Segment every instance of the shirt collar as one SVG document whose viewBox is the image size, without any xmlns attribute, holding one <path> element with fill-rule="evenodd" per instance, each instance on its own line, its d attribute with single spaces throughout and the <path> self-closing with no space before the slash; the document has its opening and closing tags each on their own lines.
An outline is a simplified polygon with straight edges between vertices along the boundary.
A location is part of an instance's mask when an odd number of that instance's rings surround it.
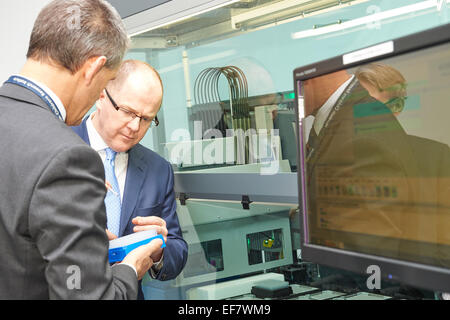
<svg viewBox="0 0 450 320">
<path fill-rule="evenodd" d="M 99 151 L 104 150 L 109 147 L 104 141 L 94 126 L 92 122 L 92 115 L 90 115 L 86 122 L 86 125 L 89 138 L 90 144 L 93 149 L 98 152 Z"/>
<path fill-rule="evenodd" d="M 56 105 L 64 121 L 66 120 L 66 110 L 62 102 L 58 96 L 47 86 L 43 83 L 29 77 L 27 77 L 23 75 L 16 75 L 14 76 L 19 76 L 33 82 L 37 85 L 49 95 Z"/>
<path fill-rule="evenodd" d="M 323 126 L 329 114 L 333 108 L 337 101 L 354 77 L 354 75 L 352 75 L 349 79 L 340 86 L 328 99 L 318 110 L 315 118 L 314 125 L 314 129 L 318 135 Z"/>
<path fill-rule="evenodd" d="M 90 144 L 93 149 L 98 152 L 100 151 L 104 151 L 106 148 L 110 148 L 107 144 L 103 139 L 93 124 L 92 119 L 94 115 L 95 114 L 91 114 L 86 121 L 87 132 L 88 134 Z M 117 156 L 123 157 L 127 156 L 129 151 L 125 152 L 117 152 Z"/>
</svg>

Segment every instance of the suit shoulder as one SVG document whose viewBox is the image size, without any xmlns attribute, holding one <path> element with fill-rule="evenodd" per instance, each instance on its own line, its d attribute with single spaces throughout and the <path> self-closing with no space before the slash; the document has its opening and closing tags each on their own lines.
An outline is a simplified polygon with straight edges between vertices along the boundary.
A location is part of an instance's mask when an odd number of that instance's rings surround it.
<svg viewBox="0 0 450 320">
<path fill-rule="evenodd" d="M 446 151 L 449 149 L 448 145 L 438 141 L 422 137 L 413 135 L 407 135 L 410 140 L 414 145 L 423 146 L 429 146 L 430 148 L 439 149 Z"/>
<path fill-rule="evenodd" d="M 17 101 L 13 100 L 3 111 L 3 115 L 1 123 L 3 126 L 16 134 L 30 139 L 31 141 L 36 140 L 45 140 L 44 146 L 50 144 L 54 141 L 61 145 L 66 143 L 77 144 L 83 144 L 84 142 L 63 122 L 47 109 L 22 101 Z M 19 117 L 21 121 L 21 125 L 17 127 L 16 122 Z"/>
<path fill-rule="evenodd" d="M 134 147 L 142 154 L 145 159 L 150 161 L 154 164 L 158 164 L 163 165 L 170 166 L 170 163 L 164 158 L 157 153 L 146 147 L 141 144 L 139 144 Z"/>
<path fill-rule="evenodd" d="M 63 122 L 57 118 L 47 109 L 20 101 L 13 101 L 14 108 L 6 107 L 3 112 L 4 117 L 0 117 L 0 129 L 10 133 L 10 136 L 21 142 L 20 146 L 11 146 L 10 155 L 12 157 L 16 156 L 21 158 L 40 159 L 40 164 L 50 160 L 60 153 L 66 154 L 73 152 L 72 157 L 78 158 L 82 156 L 92 157 L 95 153 L 73 130 Z M 27 149 L 26 155 L 19 156 L 24 148 Z M 17 126 L 17 119 L 19 116 L 21 120 L 21 125 Z"/>
</svg>

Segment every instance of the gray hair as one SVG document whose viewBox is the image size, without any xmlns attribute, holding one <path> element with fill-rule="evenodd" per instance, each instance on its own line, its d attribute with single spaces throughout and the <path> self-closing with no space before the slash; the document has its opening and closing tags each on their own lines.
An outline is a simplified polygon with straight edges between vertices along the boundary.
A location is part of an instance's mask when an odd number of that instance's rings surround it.
<svg viewBox="0 0 450 320">
<path fill-rule="evenodd" d="M 33 27 L 27 57 L 43 62 L 54 62 L 74 73 L 91 57 L 104 56 L 108 59 L 104 67 L 114 69 L 119 66 L 129 46 L 129 39 L 122 21 L 116 9 L 104 0 L 54 0 L 49 3 L 40 13 Z"/>
</svg>

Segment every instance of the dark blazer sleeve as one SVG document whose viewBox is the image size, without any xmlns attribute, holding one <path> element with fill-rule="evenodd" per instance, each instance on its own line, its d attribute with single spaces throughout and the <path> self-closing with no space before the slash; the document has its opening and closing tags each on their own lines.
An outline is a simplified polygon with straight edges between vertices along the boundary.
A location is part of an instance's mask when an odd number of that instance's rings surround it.
<svg viewBox="0 0 450 320">
<path fill-rule="evenodd" d="M 104 174 L 101 162 L 96 152 L 88 146 L 69 146 L 52 158 L 40 176 L 36 184 L 30 201 L 29 216 L 29 228 L 30 234 L 45 262 L 45 275 L 49 288 L 49 298 L 54 299 L 136 299 L 138 287 L 135 271 L 131 267 L 124 265 L 118 265 L 112 268 L 108 264 L 108 240 L 105 232 L 106 224 L 106 217 L 104 204 L 105 188 L 102 178 Z"/>
<path fill-rule="evenodd" d="M 164 250 L 163 266 L 156 276 L 156 280 L 168 280 L 176 278 L 181 272 L 186 264 L 188 252 L 188 248 L 187 244 L 183 238 L 179 222 L 176 211 L 176 201 L 174 187 L 174 174 L 170 163 L 166 162 L 167 168 L 168 166 L 166 181 L 167 181 L 164 200 L 162 208 L 161 216 L 166 222 L 168 233 L 166 247 Z"/>
</svg>

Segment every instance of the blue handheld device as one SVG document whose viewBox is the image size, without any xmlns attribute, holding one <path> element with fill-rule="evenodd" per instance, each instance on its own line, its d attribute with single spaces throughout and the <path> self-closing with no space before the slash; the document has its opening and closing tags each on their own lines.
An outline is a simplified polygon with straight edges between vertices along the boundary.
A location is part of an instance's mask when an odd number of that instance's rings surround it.
<svg viewBox="0 0 450 320">
<path fill-rule="evenodd" d="M 164 239 L 162 235 L 158 235 L 155 230 L 149 230 L 135 233 L 119 238 L 110 241 L 109 246 L 109 262 L 113 263 L 122 261 L 128 253 L 140 246 L 147 244 L 153 240 L 158 238 L 162 239 L 163 243 L 161 247 L 163 249 L 166 245 Z"/>
</svg>

